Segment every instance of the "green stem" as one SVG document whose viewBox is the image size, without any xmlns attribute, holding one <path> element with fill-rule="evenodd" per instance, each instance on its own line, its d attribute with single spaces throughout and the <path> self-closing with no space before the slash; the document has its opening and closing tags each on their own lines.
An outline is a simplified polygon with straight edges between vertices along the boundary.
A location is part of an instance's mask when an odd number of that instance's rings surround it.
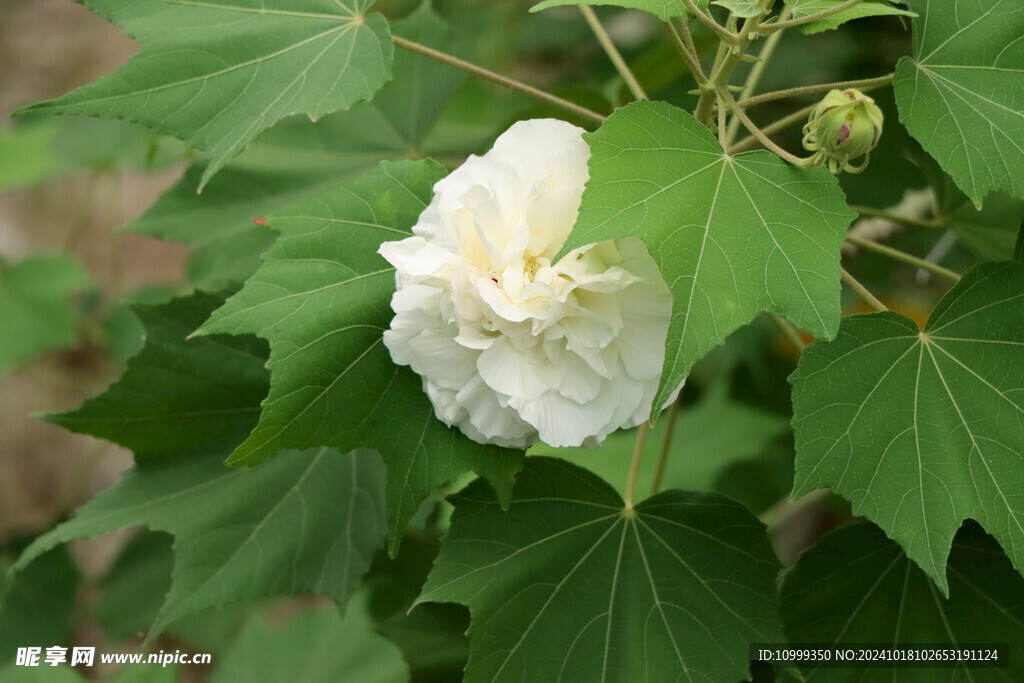
<svg viewBox="0 0 1024 683">
<path fill-rule="evenodd" d="M 694 114 L 697 119 L 706 125 L 711 126 L 711 116 L 713 107 L 718 100 L 720 89 L 727 89 L 732 73 L 743 58 L 752 41 L 757 37 L 757 30 L 763 15 L 746 19 L 738 34 L 739 42 L 736 46 L 731 46 L 725 40 L 721 40 L 709 81 L 702 86 L 703 91 Z M 735 15 L 730 14 L 727 25 L 727 29 L 735 29 L 737 22 Z M 693 0 L 687 0 L 691 5 Z"/>
<path fill-rule="evenodd" d="M 760 26 L 758 30 L 760 34 L 765 35 L 792 27 L 803 25 L 815 22 L 837 13 L 847 10 L 861 3 L 864 0 L 847 0 L 847 1 L 817 13 L 785 21 L 776 22 Z"/>
<path fill-rule="evenodd" d="M 847 234 L 845 240 L 849 243 L 859 247 L 874 251 L 892 258 L 928 271 L 956 282 L 961 279 L 961 275 L 929 261 L 914 256 L 886 245 Z"/>
<path fill-rule="evenodd" d="M 650 426 L 649 421 L 646 421 L 638 427 L 633 455 L 625 491 L 624 501 L 626 510 L 632 510 L 640 463 L 643 455 L 646 437 Z"/>
<path fill-rule="evenodd" d="M 768 149 L 777 155 L 795 166 L 802 167 L 807 166 L 808 160 L 796 156 L 788 152 L 769 139 L 749 118 L 731 95 L 726 88 L 720 88 L 719 93 L 723 100 L 733 111 L 747 129 Z"/>
<path fill-rule="evenodd" d="M 848 285 L 871 306 L 880 312 L 886 311 L 889 309 L 879 300 L 862 284 L 858 281 L 846 270 L 842 269 L 841 274 L 842 280 Z"/>
<path fill-rule="evenodd" d="M 765 43 L 758 56 L 760 60 L 750 69 L 744 89 L 737 101 L 741 106 L 745 106 L 745 101 L 749 99 L 756 88 L 769 60 L 784 33 L 780 31 L 771 35 Z M 740 119 L 734 116 L 730 121 L 725 143 L 723 146 L 727 148 L 733 142 L 740 127 Z M 787 5 L 780 14 L 780 19 L 786 19 L 792 10 Z"/>
<path fill-rule="evenodd" d="M 492 81 L 510 89 L 520 92 L 563 109 L 576 115 L 600 123 L 604 122 L 605 116 L 599 113 L 536 88 L 465 61 L 393 34 L 392 39 L 395 45 L 399 47 Z"/>
<path fill-rule="evenodd" d="M 673 24 L 669 21 L 664 22 L 669 32 L 670 37 L 673 43 L 685 62 L 699 85 L 704 85 L 707 81 L 707 77 L 704 73 L 699 60 L 688 26 L 684 19 L 680 22 L 684 29 L 685 41 Z"/>
<path fill-rule="evenodd" d="M 772 320 L 784 335 L 796 349 L 798 352 L 802 352 L 806 346 L 796 329 L 785 319 L 777 315 L 772 315 Z"/>
<path fill-rule="evenodd" d="M 785 117 L 776 121 L 762 129 L 762 133 L 767 136 L 784 129 L 791 125 L 804 121 L 817 105 L 812 104 Z M 750 135 L 730 147 L 728 151 L 729 154 L 735 154 L 749 149 L 755 147 L 759 141 L 756 136 Z"/>
<path fill-rule="evenodd" d="M 662 440 L 655 472 L 652 481 L 650 496 L 655 495 L 660 489 L 666 467 L 668 454 L 671 449 L 673 433 L 677 419 L 679 399 L 677 398 L 668 409 L 666 430 Z"/>
<path fill-rule="evenodd" d="M 897 223 L 915 227 L 946 230 L 948 226 L 941 219 L 925 219 L 900 216 L 883 210 L 857 205 L 850 205 L 850 209 L 862 216 L 875 217 Z"/>
<path fill-rule="evenodd" d="M 834 89 L 841 89 L 855 88 L 867 91 L 888 85 L 894 79 L 894 74 L 890 73 L 884 76 L 864 79 L 843 81 L 799 87 L 776 91 L 748 98 L 740 101 L 742 106 L 749 107 L 768 102 L 786 98 L 815 94 L 830 91 Z M 769 40 L 775 37 L 778 33 L 772 35 Z"/>
<path fill-rule="evenodd" d="M 600 22 L 592 8 L 588 5 L 578 5 L 580 10 L 598 41 L 622 78 L 629 88 L 635 99 L 642 100 L 649 99 L 642 87 L 614 44 L 610 37 Z"/>
<path fill-rule="evenodd" d="M 711 16 L 702 11 L 692 0 L 685 0 L 688 9 L 704 24 L 720 37 L 721 40 L 731 45 L 740 45 L 741 41 L 740 36 L 722 26 Z"/>
</svg>

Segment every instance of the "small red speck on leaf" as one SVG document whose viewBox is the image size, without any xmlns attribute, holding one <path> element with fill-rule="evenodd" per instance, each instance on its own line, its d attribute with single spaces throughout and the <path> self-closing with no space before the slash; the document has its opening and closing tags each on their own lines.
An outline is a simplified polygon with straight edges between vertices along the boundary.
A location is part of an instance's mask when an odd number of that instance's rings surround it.
<svg viewBox="0 0 1024 683">
<path fill-rule="evenodd" d="M 260 226 L 265 226 L 267 222 L 267 218 L 265 217 L 257 217 L 252 219 L 252 221 L 256 224 Z"/>
</svg>

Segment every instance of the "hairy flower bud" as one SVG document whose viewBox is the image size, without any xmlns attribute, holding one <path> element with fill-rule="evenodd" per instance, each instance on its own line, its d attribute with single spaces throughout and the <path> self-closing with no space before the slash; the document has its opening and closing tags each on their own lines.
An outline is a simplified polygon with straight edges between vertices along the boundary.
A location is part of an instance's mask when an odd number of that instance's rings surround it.
<svg viewBox="0 0 1024 683">
<path fill-rule="evenodd" d="M 830 91 L 814 109 L 804 127 L 803 147 L 817 153 L 812 156 L 812 164 L 827 165 L 833 173 L 845 172 L 858 173 L 867 168 L 870 152 L 878 143 L 883 127 L 883 114 L 873 99 L 854 89 Z M 858 164 L 852 163 L 861 156 L 864 160 Z"/>
<path fill-rule="evenodd" d="M 397 290 L 391 302 L 395 316 L 383 339 L 395 362 L 417 371 L 440 419 L 478 442 L 521 448 L 540 440 L 554 446 L 597 446 L 611 431 L 646 421 L 658 388 L 672 299 L 655 263 L 640 240 L 629 238 L 580 247 L 555 260 L 575 223 L 588 173 L 589 150 L 578 127 L 556 120 L 520 121 L 499 137 L 487 155 L 471 158 L 434 186 L 434 197 L 407 239 L 383 244 L 379 251 L 396 269 Z"/>
</svg>

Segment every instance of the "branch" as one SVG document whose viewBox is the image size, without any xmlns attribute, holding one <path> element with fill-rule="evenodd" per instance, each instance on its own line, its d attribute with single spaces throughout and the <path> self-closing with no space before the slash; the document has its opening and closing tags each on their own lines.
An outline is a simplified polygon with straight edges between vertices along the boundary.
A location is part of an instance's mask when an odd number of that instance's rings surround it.
<svg viewBox="0 0 1024 683">
<path fill-rule="evenodd" d="M 818 104 L 812 104 L 764 127 L 761 132 L 765 135 L 770 135 L 793 124 L 803 122 Z M 733 154 L 755 147 L 759 140 L 756 136 L 750 135 L 729 148 L 728 153 Z"/>
<path fill-rule="evenodd" d="M 779 31 L 769 37 L 758 55 L 759 60 L 750 70 L 744 88 L 737 101 L 742 106 L 746 106 L 745 101 L 750 99 L 764 71 L 769 60 L 784 32 Z M 727 148 L 734 140 L 740 126 L 740 119 L 734 116 L 729 123 L 726 142 L 723 146 Z M 792 10 L 787 5 L 779 15 L 781 19 L 787 18 Z"/>
<path fill-rule="evenodd" d="M 961 275 L 929 261 L 916 257 L 889 246 L 847 234 L 845 241 L 859 247 L 865 248 L 928 271 L 956 282 L 961 279 Z"/>
<path fill-rule="evenodd" d="M 583 15 L 602 47 L 620 75 L 624 80 L 635 98 L 639 100 L 647 100 L 648 97 L 602 25 L 590 5 L 578 5 L 580 11 Z"/>
<path fill-rule="evenodd" d="M 800 337 L 796 329 L 785 319 L 777 315 L 772 314 L 772 319 L 775 324 L 786 337 L 799 353 L 803 351 L 806 345 Z"/>
<path fill-rule="evenodd" d="M 917 227 L 933 229 L 940 229 L 944 230 L 948 227 L 943 220 L 935 219 L 927 219 L 908 217 L 897 215 L 883 210 L 857 205 L 850 205 L 850 209 L 862 216 L 877 217 L 896 223 Z"/>
<path fill-rule="evenodd" d="M 678 396 L 670 407 L 666 418 L 667 422 L 666 430 L 664 434 L 654 476 L 652 482 L 651 491 L 650 495 L 653 496 L 659 491 L 666 467 L 668 454 L 671 448 L 672 438 L 677 418 L 679 400 Z"/>
<path fill-rule="evenodd" d="M 723 41 L 732 45 L 740 45 L 740 37 L 723 27 L 711 16 L 705 13 L 691 0 L 685 0 L 687 8 L 704 24 L 720 37 Z"/>
<path fill-rule="evenodd" d="M 632 511 L 633 507 L 633 502 L 640 463 L 642 459 L 646 438 L 650 425 L 650 421 L 644 421 L 638 428 L 633 456 L 627 481 L 625 492 L 624 501 L 626 510 Z"/>
<path fill-rule="evenodd" d="M 520 82 L 420 44 L 406 39 L 396 35 L 392 35 L 393 42 L 397 46 L 489 80 L 508 88 L 528 95 L 540 100 L 561 108 L 578 116 L 601 123 L 606 119 L 604 115 L 572 102 Z"/>
<path fill-rule="evenodd" d="M 806 165 L 807 161 L 788 152 L 769 139 L 747 116 L 743 110 L 736 102 L 731 93 L 725 87 L 718 90 L 720 97 L 733 111 L 743 124 L 766 148 L 795 166 L 802 167 Z"/>
<path fill-rule="evenodd" d="M 704 73 L 702 68 L 688 27 L 684 19 L 681 23 L 684 29 L 685 43 L 673 24 L 669 21 L 663 22 L 668 30 L 673 43 L 677 50 L 683 58 L 694 77 L 696 82 L 700 85 L 707 83 L 707 77 Z"/>
<path fill-rule="evenodd" d="M 841 276 L 843 281 L 847 284 L 871 306 L 877 311 L 881 312 L 890 310 L 879 300 L 862 284 L 858 281 L 846 270 L 842 268 Z"/>
<path fill-rule="evenodd" d="M 847 1 L 817 13 L 800 17 L 786 21 L 781 21 L 768 24 L 762 24 L 757 30 L 763 35 L 768 35 L 776 31 L 815 22 L 832 15 L 849 9 L 861 3 L 864 0 L 847 0 Z"/>
<path fill-rule="evenodd" d="M 780 99 L 827 92 L 834 89 L 841 89 L 855 88 L 863 90 L 870 90 L 885 86 L 892 82 L 895 74 L 891 73 L 884 76 L 872 78 L 837 82 L 799 87 L 776 91 L 748 98 L 740 101 L 741 106 L 748 107 Z"/>
</svg>

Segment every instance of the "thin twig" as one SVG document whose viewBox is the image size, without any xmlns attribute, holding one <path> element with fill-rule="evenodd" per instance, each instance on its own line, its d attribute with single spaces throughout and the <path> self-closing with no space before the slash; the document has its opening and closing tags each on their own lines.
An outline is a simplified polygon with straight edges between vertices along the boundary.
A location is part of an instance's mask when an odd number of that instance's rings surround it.
<svg viewBox="0 0 1024 683">
<path fill-rule="evenodd" d="M 933 229 L 942 229 L 944 230 L 948 228 L 944 221 L 937 219 L 926 219 L 902 216 L 879 209 L 856 205 L 851 205 L 849 208 L 862 216 L 875 217 L 910 226 Z"/>
<path fill-rule="evenodd" d="M 796 329 L 785 319 L 777 315 L 772 315 L 772 320 L 784 335 L 796 349 L 798 352 L 802 352 L 806 346 Z"/>
<path fill-rule="evenodd" d="M 795 166 L 802 167 L 807 163 L 806 160 L 796 156 L 788 152 L 769 139 L 749 118 L 738 105 L 733 97 L 726 88 L 721 88 L 718 92 L 747 129 L 768 149 Z"/>
<path fill-rule="evenodd" d="M 408 50 L 492 81 L 510 89 L 526 94 L 540 100 L 561 108 L 578 116 L 601 123 L 606 119 L 604 115 L 577 104 L 502 75 L 496 73 L 473 64 L 393 34 L 392 38 L 395 45 Z"/>
<path fill-rule="evenodd" d="M 726 122 L 726 108 L 725 103 L 720 101 L 719 103 L 717 115 L 718 121 L 718 139 L 724 151 L 728 146 Z"/>
<path fill-rule="evenodd" d="M 895 75 L 891 73 L 880 77 L 819 84 L 792 88 L 771 92 L 741 100 L 740 104 L 745 108 L 781 99 L 821 93 L 837 89 L 841 90 L 852 88 L 868 91 L 882 87 L 891 83 Z"/>
<path fill-rule="evenodd" d="M 820 12 L 786 21 L 764 24 L 758 27 L 758 31 L 763 35 L 767 35 L 773 32 L 786 29 L 792 27 L 813 23 L 832 15 L 849 9 L 861 3 L 864 0 L 847 0 L 847 1 L 829 8 Z"/>
<path fill-rule="evenodd" d="M 817 105 L 810 105 L 766 126 L 762 129 L 762 133 L 766 135 L 771 135 L 792 125 L 803 121 Z M 735 154 L 756 147 L 759 140 L 755 135 L 750 135 L 730 147 L 728 151 L 729 154 Z"/>
<path fill-rule="evenodd" d="M 703 86 L 707 81 L 707 77 L 704 73 L 694 47 L 688 26 L 683 19 L 681 23 L 684 29 L 687 41 L 685 42 L 673 24 L 669 21 L 664 22 L 674 46 L 683 58 L 698 84 Z"/>
<path fill-rule="evenodd" d="M 626 486 L 624 500 L 625 506 L 627 510 L 632 510 L 634 497 L 640 464 L 643 455 L 646 437 L 650 426 L 650 421 L 645 421 L 638 427 L 634 451 Z"/>
<path fill-rule="evenodd" d="M 846 270 L 842 268 L 841 276 L 843 281 L 847 284 L 871 306 L 881 312 L 889 309 L 878 299 L 862 284 L 858 281 Z"/>
<path fill-rule="evenodd" d="M 679 399 L 677 398 L 668 409 L 666 430 L 663 437 L 655 472 L 652 481 L 650 496 L 654 496 L 659 491 L 663 478 L 666 467 L 668 454 L 671 449 L 673 433 L 677 419 Z"/>
<path fill-rule="evenodd" d="M 766 40 L 765 44 L 758 55 L 759 61 L 755 63 L 748 75 L 744 88 L 736 102 L 742 106 L 746 106 L 744 102 L 751 97 L 765 69 L 767 63 L 784 33 L 780 31 L 773 34 Z M 740 120 L 735 116 L 730 120 L 725 146 L 727 148 L 733 142 L 740 126 Z M 782 20 L 786 19 L 792 10 L 787 5 L 779 15 Z"/>
<path fill-rule="evenodd" d="M 961 275 L 929 261 L 914 256 L 889 246 L 847 234 L 845 241 L 856 246 L 868 249 L 941 276 L 956 282 L 961 279 Z"/>
<path fill-rule="evenodd" d="M 740 37 L 736 34 L 723 27 L 711 16 L 705 13 L 691 0 L 685 0 L 688 9 L 704 24 L 720 37 L 723 41 L 732 45 L 738 45 L 740 42 Z"/>
<path fill-rule="evenodd" d="M 583 15 L 598 41 L 636 99 L 647 101 L 648 97 L 642 87 L 614 44 L 607 32 L 601 24 L 591 6 L 583 4 L 578 6 L 580 11 Z"/>
</svg>

